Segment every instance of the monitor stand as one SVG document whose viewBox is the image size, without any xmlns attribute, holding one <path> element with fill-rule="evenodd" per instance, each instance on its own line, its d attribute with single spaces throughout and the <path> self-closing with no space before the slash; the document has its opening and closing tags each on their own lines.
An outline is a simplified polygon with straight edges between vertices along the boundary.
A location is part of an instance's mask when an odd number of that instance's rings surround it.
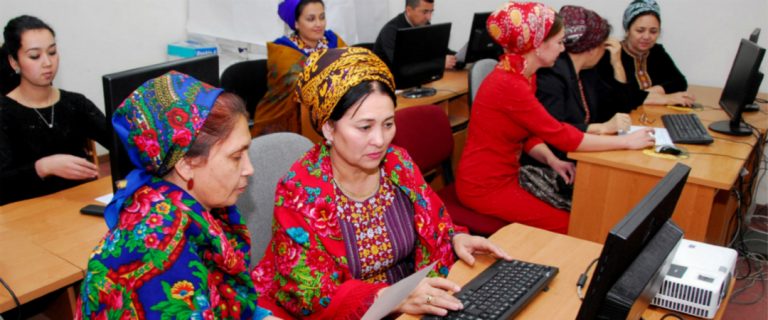
<svg viewBox="0 0 768 320">
<path fill-rule="evenodd" d="M 748 136 L 753 134 L 752 128 L 739 120 L 738 126 L 733 125 L 732 121 L 728 120 L 724 120 L 722 121 L 718 121 L 710 124 L 709 129 L 716 132 L 728 135 L 739 136 Z"/>
<path fill-rule="evenodd" d="M 407 90 L 401 93 L 402 96 L 409 99 L 425 97 L 432 96 L 436 94 L 437 90 L 433 88 L 426 88 L 419 86 L 418 87 Z"/>
</svg>

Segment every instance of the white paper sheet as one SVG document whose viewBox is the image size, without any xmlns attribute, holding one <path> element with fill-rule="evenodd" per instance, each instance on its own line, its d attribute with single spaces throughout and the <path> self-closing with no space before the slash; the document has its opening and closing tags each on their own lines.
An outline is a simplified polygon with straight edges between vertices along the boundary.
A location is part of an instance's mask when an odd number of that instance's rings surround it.
<svg viewBox="0 0 768 320">
<path fill-rule="evenodd" d="M 112 193 L 108 193 L 110 194 L 103 195 L 96 198 L 94 199 L 97 201 L 105 204 L 109 204 L 109 203 L 113 197 L 113 195 Z"/>
<path fill-rule="evenodd" d="M 666 128 L 654 128 L 655 146 L 666 145 L 675 146 Z M 645 126 L 631 126 L 628 134 L 644 128 L 650 128 Z"/>
<path fill-rule="evenodd" d="M 362 320 L 377 320 L 383 318 L 392 312 L 394 308 L 408 296 L 426 276 L 430 270 L 434 268 L 436 262 L 429 266 L 399 281 L 391 286 L 379 297 L 377 299 L 362 318 Z"/>
</svg>

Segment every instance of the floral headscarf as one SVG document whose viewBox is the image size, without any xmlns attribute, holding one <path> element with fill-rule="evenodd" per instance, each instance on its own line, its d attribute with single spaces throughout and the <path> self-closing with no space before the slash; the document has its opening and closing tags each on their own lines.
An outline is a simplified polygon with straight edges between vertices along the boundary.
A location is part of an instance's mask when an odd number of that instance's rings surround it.
<svg viewBox="0 0 768 320">
<path fill-rule="evenodd" d="M 660 19 L 660 8 L 655 0 L 634 0 L 626 9 L 623 16 L 623 26 L 625 30 L 628 30 L 631 22 L 638 16 L 644 13 L 650 12 Z"/>
<path fill-rule="evenodd" d="M 509 2 L 491 14 L 487 21 L 487 28 L 491 37 L 508 53 L 517 54 L 521 55 L 540 46 L 549 32 L 554 22 L 555 16 L 554 10 L 542 4 L 533 2 L 525 3 L 513 2 Z"/>
<path fill-rule="evenodd" d="M 610 24 L 603 18 L 593 11 L 582 7 L 566 5 L 562 7 L 559 13 L 563 18 L 565 30 L 565 46 L 568 52 L 575 53 L 580 53 L 596 47 L 605 41 L 609 34 L 611 29 Z"/>
<path fill-rule="evenodd" d="M 302 0 L 283 0 L 278 6 L 278 15 L 291 29 L 295 31 L 295 25 L 296 17 L 295 13 L 296 9 L 301 1 Z"/>
<path fill-rule="evenodd" d="M 137 167 L 128 175 L 125 188 L 119 189 L 105 211 L 105 218 L 110 229 L 116 225 L 120 209 L 125 199 L 130 196 L 140 187 L 150 181 L 152 176 L 161 177 L 168 173 L 187 152 L 197 136 L 217 98 L 223 91 L 182 73 L 172 71 L 157 78 L 149 80 L 136 89 L 118 108 L 112 118 L 112 123 L 116 133 L 122 142 L 132 162 Z"/>
<path fill-rule="evenodd" d="M 394 79 L 386 64 L 368 49 L 357 47 L 346 47 L 348 48 L 331 49 L 313 53 L 307 58 L 304 69 L 298 78 L 297 93 L 299 102 L 308 108 L 313 127 L 317 132 L 321 134 L 321 127 L 329 118 L 337 104 L 349 89 L 365 81 L 379 81 L 395 92 L 395 86 Z"/>
</svg>

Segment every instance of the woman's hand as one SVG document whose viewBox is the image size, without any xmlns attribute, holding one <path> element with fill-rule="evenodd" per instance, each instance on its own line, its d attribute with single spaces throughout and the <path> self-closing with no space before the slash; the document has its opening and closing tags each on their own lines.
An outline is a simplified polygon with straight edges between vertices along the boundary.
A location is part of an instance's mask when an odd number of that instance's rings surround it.
<svg viewBox="0 0 768 320">
<path fill-rule="evenodd" d="M 638 130 L 630 134 L 618 137 L 624 139 L 625 148 L 634 150 L 635 149 L 641 149 L 655 145 L 655 138 L 653 134 L 654 130 L 653 128 L 643 128 L 645 129 Z"/>
<path fill-rule="evenodd" d="M 567 184 L 571 184 L 573 182 L 575 174 L 575 167 L 574 163 L 568 161 L 564 161 L 557 158 L 549 161 L 548 165 L 564 179 Z"/>
<path fill-rule="evenodd" d="M 622 83 L 626 83 L 626 75 L 621 58 L 622 47 L 620 42 L 614 38 L 608 38 L 604 43 L 604 48 L 609 52 L 610 56 L 610 62 L 614 71 L 614 77 L 618 82 Z"/>
<path fill-rule="evenodd" d="M 625 113 L 617 113 L 608 121 L 603 123 L 604 125 L 604 130 L 603 134 L 614 134 L 620 132 L 628 132 L 631 126 L 631 119 L 629 115 Z"/>
<path fill-rule="evenodd" d="M 474 265 L 475 259 L 472 255 L 479 254 L 490 254 L 497 258 L 501 258 L 507 260 L 511 260 L 511 258 L 508 254 L 485 238 L 480 236 L 474 236 L 464 233 L 454 234 L 452 241 L 454 251 L 459 258 L 470 266 Z"/>
<path fill-rule="evenodd" d="M 665 89 L 661 86 L 660 85 L 656 85 L 646 89 L 644 90 L 651 93 L 663 94 L 662 95 L 666 94 L 666 93 Z"/>
<path fill-rule="evenodd" d="M 692 94 L 684 91 L 682 92 L 677 92 L 670 94 L 666 95 L 667 100 L 667 104 L 672 105 L 680 105 L 689 107 L 692 106 L 695 101 L 695 96 Z"/>
<path fill-rule="evenodd" d="M 79 180 L 90 179 L 98 177 L 98 170 L 96 165 L 82 158 L 67 154 L 57 154 L 44 157 L 35 162 L 35 169 L 39 177 L 44 178 L 52 175 L 55 176 L 70 180 Z"/>
<path fill-rule="evenodd" d="M 451 294 L 459 291 L 460 287 L 453 282 L 447 279 L 437 277 L 435 278 L 424 278 L 414 290 L 409 295 L 395 310 L 401 313 L 406 313 L 414 315 L 429 314 L 444 316 L 450 311 L 455 311 L 463 308 L 462 302 Z M 381 290 L 380 295 L 389 287 Z"/>
</svg>

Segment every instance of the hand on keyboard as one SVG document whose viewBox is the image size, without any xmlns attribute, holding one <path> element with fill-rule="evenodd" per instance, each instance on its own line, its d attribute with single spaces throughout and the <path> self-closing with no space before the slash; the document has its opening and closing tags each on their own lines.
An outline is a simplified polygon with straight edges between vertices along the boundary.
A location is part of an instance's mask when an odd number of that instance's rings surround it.
<svg viewBox="0 0 768 320">
<path fill-rule="evenodd" d="M 452 295 L 461 289 L 456 283 L 444 278 L 424 278 L 414 290 L 409 295 L 396 309 L 397 312 L 416 315 L 427 314 L 444 316 L 450 311 L 462 310 L 463 306 L 460 300 Z"/>
<path fill-rule="evenodd" d="M 454 235 L 452 244 L 454 251 L 459 258 L 470 266 L 474 266 L 475 259 L 473 255 L 480 254 L 490 254 L 499 259 L 509 260 L 513 259 L 505 252 L 486 238 L 479 236 L 474 236 L 463 233 Z"/>
</svg>

